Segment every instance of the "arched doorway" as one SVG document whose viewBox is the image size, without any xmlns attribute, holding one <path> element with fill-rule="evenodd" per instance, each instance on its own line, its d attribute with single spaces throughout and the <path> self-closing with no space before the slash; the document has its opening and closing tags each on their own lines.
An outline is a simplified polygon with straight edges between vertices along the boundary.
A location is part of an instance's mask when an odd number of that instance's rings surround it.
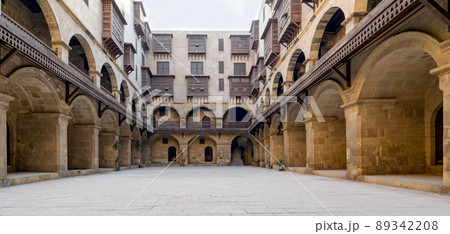
<svg viewBox="0 0 450 234">
<path fill-rule="evenodd" d="M 205 148 L 205 162 L 212 162 L 213 160 L 213 151 L 212 147 L 209 147 L 209 146 Z"/>
<path fill-rule="evenodd" d="M 435 164 L 438 165 L 443 165 L 443 108 L 441 108 L 438 112 L 436 117 L 435 124 L 435 147 L 436 151 L 435 158 Z"/>
<path fill-rule="evenodd" d="M 211 110 L 205 107 L 196 107 L 188 113 L 187 118 L 187 128 L 216 128 L 216 124 L 215 115 Z"/>
<path fill-rule="evenodd" d="M 296 82 L 306 71 L 306 69 L 304 63 L 306 59 L 304 53 L 302 52 L 298 57 L 295 63 L 293 74 L 293 81 Z"/>
<path fill-rule="evenodd" d="M 168 161 L 171 162 L 175 160 L 177 156 L 177 149 L 174 147 L 172 146 L 168 148 Z"/>
<path fill-rule="evenodd" d="M 231 149 L 231 164 L 232 166 L 236 166 L 251 165 L 252 163 L 252 159 L 254 154 L 253 149 L 253 144 L 249 137 L 243 136 L 238 136 L 232 140 Z"/>
</svg>

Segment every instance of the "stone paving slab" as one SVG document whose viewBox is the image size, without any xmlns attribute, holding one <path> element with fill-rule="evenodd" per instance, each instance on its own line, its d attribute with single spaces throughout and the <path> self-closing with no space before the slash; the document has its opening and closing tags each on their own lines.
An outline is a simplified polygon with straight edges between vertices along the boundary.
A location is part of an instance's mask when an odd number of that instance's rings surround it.
<svg viewBox="0 0 450 234">
<path fill-rule="evenodd" d="M 327 211 L 286 172 L 252 167 L 174 167 L 169 169 L 157 180 L 124 213 L 124 215 L 221 215 L 263 215 L 298 215 L 302 216 L 313 215 L 328 215 Z M 163 168 L 151 167 L 147 168 L 99 174 L 82 177 L 75 177 L 11 187 L 0 188 L 0 215 L 119 215 L 122 209 L 142 191 Z M 410 190 L 332 178 L 294 173 L 297 178 L 335 215 L 450 215 L 450 196 Z"/>
</svg>

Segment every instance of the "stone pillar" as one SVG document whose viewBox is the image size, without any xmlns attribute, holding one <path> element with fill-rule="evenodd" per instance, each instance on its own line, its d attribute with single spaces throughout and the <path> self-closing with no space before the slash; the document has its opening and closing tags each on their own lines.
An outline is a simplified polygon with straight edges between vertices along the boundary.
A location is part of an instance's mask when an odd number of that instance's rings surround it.
<svg viewBox="0 0 450 234">
<path fill-rule="evenodd" d="M 88 73 L 91 78 L 93 79 L 93 83 L 94 83 L 96 87 L 100 88 L 101 86 L 101 80 L 102 74 L 95 70 L 90 69 Z"/>
<path fill-rule="evenodd" d="M 346 34 L 347 34 L 354 28 L 355 28 L 358 23 L 366 16 L 368 12 L 364 11 L 360 11 L 362 12 L 354 12 L 349 15 L 342 23 L 342 24 L 345 28 Z"/>
<path fill-rule="evenodd" d="M 181 117 L 180 120 L 180 128 L 187 128 L 187 118 L 185 117 Z"/>
<path fill-rule="evenodd" d="M 179 154 L 182 152 L 183 152 L 180 156 L 180 164 L 187 166 L 189 163 L 189 150 L 188 143 L 180 143 L 180 152 L 176 152 Z"/>
<path fill-rule="evenodd" d="M 270 162 L 271 157 L 269 152 L 267 151 L 270 151 L 270 137 L 268 136 L 266 137 L 264 137 L 264 149 L 263 147 L 264 153 L 264 159 L 266 167 L 267 167 L 267 166 Z"/>
<path fill-rule="evenodd" d="M 9 102 L 13 100 L 15 98 L 0 93 L 0 180 L 3 180 L 7 178 L 7 111 L 9 106 Z"/>
<path fill-rule="evenodd" d="M 57 56 L 66 63 L 69 63 L 69 53 L 72 49 L 70 46 L 63 41 L 52 41 L 52 49 L 57 52 Z"/>
<path fill-rule="evenodd" d="M 310 172 L 313 170 L 329 170 L 344 169 L 346 168 L 345 139 L 345 121 L 334 117 L 325 118 L 325 122 L 320 122 L 316 119 L 310 119 L 305 120 L 306 133 L 307 171 Z"/>
<path fill-rule="evenodd" d="M 443 149 L 443 157 L 444 155 L 443 164 L 443 186 L 450 186 L 450 63 L 432 70 L 430 73 L 439 77 L 439 87 L 443 92 L 443 120 L 444 124 Z"/>
<path fill-rule="evenodd" d="M 116 151 L 113 147 L 116 141 L 119 141 L 119 137 L 117 133 L 115 132 L 100 132 L 99 137 L 99 168 L 115 168 L 116 166 L 115 159 L 116 161 L 116 156 L 117 152 Z"/>
<path fill-rule="evenodd" d="M 138 144 L 141 142 L 137 140 L 132 140 L 131 143 L 131 165 L 137 165 L 141 164 L 141 151 L 138 147 Z"/>
<path fill-rule="evenodd" d="M 358 105 L 354 104 L 345 105 L 341 107 L 345 109 L 346 127 L 346 147 L 347 169 L 347 173 L 348 177 L 355 179 L 357 176 L 362 175 L 362 166 L 361 143 L 361 124 L 360 117 L 358 114 Z"/>
<path fill-rule="evenodd" d="M 306 167 L 306 132 L 304 126 L 298 126 L 296 127 L 288 126 L 282 129 L 283 133 L 284 145 L 284 159 L 288 167 Z"/>
<path fill-rule="evenodd" d="M 269 135 L 270 141 L 270 150 L 271 154 L 269 154 L 270 160 L 270 162 L 272 165 L 276 165 L 277 163 L 276 159 L 277 160 L 284 160 L 284 144 L 283 135 L 278 135 L 275 133 L 276 134 L 271 134 Z"/>
<path fill-rule="evenodd" d="M 113 88 L 112 93 L 115 99 L 119 102 L 120 102 L 120 98 L 121 92 L 118 90 Z"/>
<path fill-rule="evenodd" d="M 148 142 L 144 142 L 144 147 L 141 153 L 142 162 L 140 162 L 144 165 L 149 166 L 150 162 L 151 146 L 152 145 Z M 178 154 L 180 152 L 177 152 L 177 156 Z"/>
<path fill-rule="evenodd" d="M 231 164 L 231 142 L 219 142 L 218 144 L 217 142 L 216 148 L 217 152 L 216 153 L 217 160 L 217 164 L 221 166 L 230 166 Z"/>
<path fill-rule="evenodd" d="M 120 136 L 119 141 L 119 145 L 120 143 L 121 147 L 119 151 L 119 155 L 121 159 L 121 166 L 127 167 L 131 166 L 131 140 L 130 136 Z"/>
<path fill-rule="evenodd" d="M 287 90 L 291 87 L 294 82 L 292 81 L 285 81 L 283 84 L 283 91 L 286 92 L 287 92 Z"/>
<path fill-rule="evenodd" d="M 100 128 L 96 125 L 75 125 L 70 128 L 68 140 L 69 148 L 69 154 L 68 158 L 69 162 L 69 169 L 98 169 L 99 165 L 99 134 Z"/>
<path fill-rule="evenodd" d="M 305 61 L 306 71 L 309 71 L 316 63 L 319 59 L 320 58 L 315 57 L 313 58 L 309 58 Z"/>
<path fill-rule="evenodd" d="M 222 129 L 223 127 L 223 118 L 216 118 L 216 128 L 218 129 Z"/>
</svg>

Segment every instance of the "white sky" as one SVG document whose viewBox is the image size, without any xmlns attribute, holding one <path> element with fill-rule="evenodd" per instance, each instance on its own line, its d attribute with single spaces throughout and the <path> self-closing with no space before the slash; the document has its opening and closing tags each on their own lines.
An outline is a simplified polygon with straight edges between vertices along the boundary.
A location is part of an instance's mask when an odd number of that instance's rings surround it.
<svg viewBox="0 0 450 234">
<path fill-rule="evenodd" d="M 257 18 L 258 13 L 263 0 L 142 0 L 145 6 L 148 20 L 150 24 L 151 30 L 212 30 L 219 31 L 223 30 L 248 31 L 251 25 L 251 21 Z"/>
</svg>

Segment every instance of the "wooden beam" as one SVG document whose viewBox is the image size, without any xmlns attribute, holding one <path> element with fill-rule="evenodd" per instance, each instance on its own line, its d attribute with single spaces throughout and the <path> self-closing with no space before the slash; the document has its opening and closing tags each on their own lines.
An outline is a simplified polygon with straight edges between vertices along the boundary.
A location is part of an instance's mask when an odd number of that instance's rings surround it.
<svg viewBox="0 0 450 234">
<path fill-rule="evenodd" d="M 348 61 L 345 63 L 346 67 L 346 74 L 344 74 L 335 66 L 331 68 L 333 72 L 334 72 L 340 77 L 347 82 L 347 87 L 350 87 L 351 85 L 351 72 L 350 61 Z"/>
<path fill-rule="evenodd" d="M 18 50 L 14 48 L 10 50 L 0 61 L 0 68 L 2 68 L 4 66 L 17 54 Z"/>
</svg>

